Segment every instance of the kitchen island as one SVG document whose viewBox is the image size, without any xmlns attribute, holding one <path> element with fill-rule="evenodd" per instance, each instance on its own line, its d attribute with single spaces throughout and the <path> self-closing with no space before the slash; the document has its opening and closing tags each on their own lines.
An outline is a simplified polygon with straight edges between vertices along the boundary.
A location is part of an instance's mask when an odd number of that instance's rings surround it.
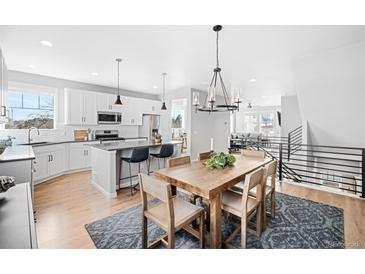
<svg viewBox="0 0 365 274">
<path fill-rule="evenodd" d="M 129 157 L 133 148 L 149 147 L 150 152 L 158 152 L 162 144 L 174 144 L 174 153 L 173 157 L 180 155 L 180 149 L 181 141 L 166 141 L 159 144 L 149 141 L 141 141 L 125 140 L 127 141 L 122 141 L 91 145 L 91 149 L 92 183 L 102 192 L 109 197 L 116 197 L 119 186 L 121 162 L 121 157 Z M 157 170 L 158 166 L 157 159 L 152 157 L 150 160 L 150 171 Z M 128 165 L 124 164 L 122 167 L 122 177 L 127 177 L 129 174 Z M 138 171 L 138 164 L 132 164 L 132 175 L 137 175 Z M 147 163 L 141 163 L 141 172 L 147 173 Z M 128 186 L 129 184 L 129 179 L 124 179 L 121 183 L 121 187 Z M 133 180 L 135 184 L 138 177 L 133 177 Z M 161 168 L 163 165 L 161 159 Z"/>
</svg>

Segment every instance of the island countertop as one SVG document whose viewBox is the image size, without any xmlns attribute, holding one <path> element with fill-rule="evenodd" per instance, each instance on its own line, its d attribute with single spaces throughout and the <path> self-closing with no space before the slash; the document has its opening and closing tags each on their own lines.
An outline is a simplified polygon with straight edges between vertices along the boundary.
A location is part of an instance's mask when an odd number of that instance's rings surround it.
<svg viewBox="0 0 365 274">
<path fill-rule="evenodd" d="M 117 141 L 119 142 L 114 142 L 102 144 L 97 144 L 91 145 L 91 147 L 96 148 L 107 151 L 116 151 L 129 149 L 145 147 L 156 147 L 160 146 L 164 144 L 171 144 L 175 145 L 183 143 L 180 141 L 167 141 L 160 143 L 156 143 L 149 141 Z"/>
<path fill-rule="evenodd" d="M 26 160 L 30 160 L 35 159 L 35 156 L 33 150 L 31 146 L 19 146 L 15 145 L 15 146 L 6 147 L 4 151 L 0 156 L 0 163 L 5 162 L 19 161 Z"/>
</svg>

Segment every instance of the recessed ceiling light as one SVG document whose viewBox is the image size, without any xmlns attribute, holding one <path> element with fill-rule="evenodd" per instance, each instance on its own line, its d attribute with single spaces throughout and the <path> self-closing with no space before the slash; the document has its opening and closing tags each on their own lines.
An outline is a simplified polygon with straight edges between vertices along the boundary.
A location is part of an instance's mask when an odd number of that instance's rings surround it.
<svg viewBox="0 0 365 274">
<path fill-rule="evenodd" d="M 248 81 L 252 82 L 256 82 L 257 80 L 254 78 L 252 78 Z"/>
<path fill-rule="evenodd" d="M 29 64 L 28 67 L 32 69 L 35 69 L 37 67 L 35 65 L 31 64 Z"/>
<path fill-rule="evenodd" d="M 39 42 L 41 43 L 41 44 L 45 46 L 51 47 L 54 45 L 49 41 L 43 40 Z"/>
<path fill-rule="evenodd" d="M 100 75 L 97 73 L 99 72 L 92 72 L 91 75 L 96 76 Z"/>
<path fill-rule="evenodd" d="M 153 87 L 153 89 L 157 89 L 158 88 L 155 84 Z"/>
</svg>

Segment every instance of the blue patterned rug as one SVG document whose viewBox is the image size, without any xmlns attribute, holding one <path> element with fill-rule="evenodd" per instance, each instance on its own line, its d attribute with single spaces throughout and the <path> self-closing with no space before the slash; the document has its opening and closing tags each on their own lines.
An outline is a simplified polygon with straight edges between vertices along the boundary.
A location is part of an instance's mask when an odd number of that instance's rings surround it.
<svg viewBox="0 0 365 274">
<path fill-rule="evenodd" d="M 276 194 L 276 219 L 267 218 L 267 228 L 258 239 L 253 233 L 248 236 L 247 248 L 266 249 L 313 249 L 344 248 L 344 225 L 343 210 L 339 208 L 295 197 L 280 193 Z M 100 249 L 126 249 L 141 248 L 141 206 L 139 205 L 89 224 L 85 225 L 86 229 L 91 237 L 96 247 Z M 175 248 L 181 248 L 185 249 L 198 248 L 198 240 L 183 230 L 175 235 Z M 148 223 L 149 242 L 165 234 L 158 226 L 151 222 Z M 233 230 L 232 219 L 228 220 L 223 218 L 222 230 L 224 240 Z M 232 242 L 234 247 L 240 248 L 240 232 Z"/>
</svg>

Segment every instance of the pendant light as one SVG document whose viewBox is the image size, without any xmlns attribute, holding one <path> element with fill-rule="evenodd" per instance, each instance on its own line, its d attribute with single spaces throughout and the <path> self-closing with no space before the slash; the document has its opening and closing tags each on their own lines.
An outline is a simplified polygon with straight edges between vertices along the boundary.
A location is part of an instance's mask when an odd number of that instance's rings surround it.
<svg viewBox="0 0 365 274">
<path fill-rule="evenodd" d="M 237 90 L 238 93 L 235 99 L 231 101 L 231 100 L 227 91 L 221 75 L 221 69 L 219 66 L 218 43 L 219 39 L 218 38 L 218 34 L 222 29 L 222 25 L 217 25 L 213 27 L 213 31 L 216 32 L 216 66 L 213 71 L 214 71 L 210 84 L 204 105 L 200 107 L 198 94 L 195 96 L 193 104 L 197 110 L 207 112 L 217 112 L 232 111 L 239 110 L 239 104 L 243 102 L 239 98 L 239 90 Z M 223 101 L 217 104 L 217 94 L 221 91 L 223 95 Z M 232 99 L 235 97 L 232 95 Z"/>
<path fill-rule="evenodd" d="M 161 110 L 167 110 L 167 108 L 165 102 L 165 80 L 167 73 L 162 73 L 163 79 L 163 95 L 162 102 L 163 100 Z"/>
<path fill-rule="evenodd" d="M 117 58 L 116 60 L 118 64 L 118 93 L 117 98 L 114 104 L 117 105 L 122 105 L 122 103 L 120 97 L 119 85 L 120 73 L 119 67 L 120 63 L 122 60 L 121 58 Z"/>
</svg>

